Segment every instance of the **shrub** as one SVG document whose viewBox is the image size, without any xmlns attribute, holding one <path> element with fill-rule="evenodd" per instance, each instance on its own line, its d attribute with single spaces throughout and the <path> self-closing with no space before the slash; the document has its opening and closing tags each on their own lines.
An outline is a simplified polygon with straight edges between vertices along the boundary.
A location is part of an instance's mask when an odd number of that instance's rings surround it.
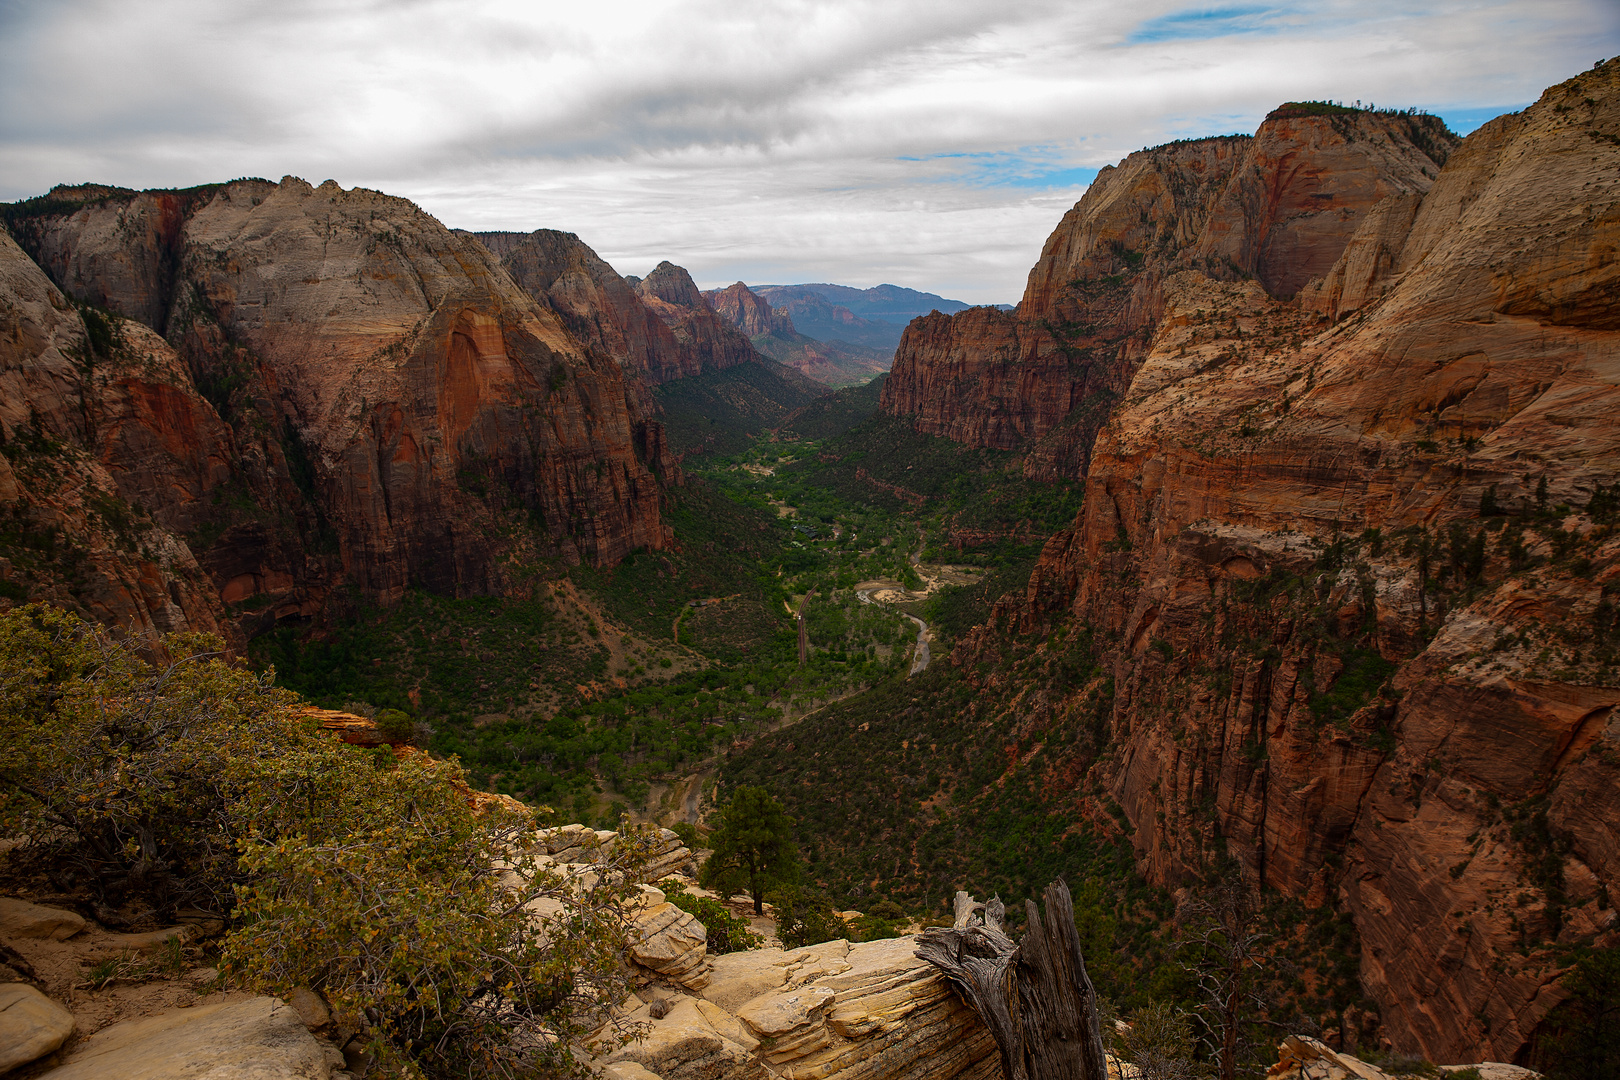
<svg viewBox="0 0 1620 1080">
<path fill-rule="evenodd" d="M 666 898 L 678 908 L 694 916 L 707 932 L 707 953 L 714 955 L 759 948 L 765 939 L 751 930 L 747 921 L 734 915 L 718 900 L 708 897 L 699 897 L 687 891 L 685 885 L 676 878 L 660 881 L 659 886 L 666 894 Z"/>
<path fill-rule="evenodd" d="M 568 1050 L 600 1022 L 606 1007 L 629 991 L 619 957 L 628 937 L 624 904 L 651 847 L 646 830 L 622 832 L 606 864 L 594 866 L 588 889 L 534 864 L 535 822 L 527 812 L 476 809 L 458 766 L 411 752 L 363 752 L 296 720 L 296 697 L 222 661 L 217 639 L 185 634 L 158 641 L 120 642 L 69 613 L 36 605 L 0 613 L 0 830 L 33 838 L 19 854 L 52 874 L 62 888 L 82 887 L 112 907 L 136 899 L 166 918 L 183 903 L 229 916 L 223 965 L 239 983 L 280 995 L 305 985 L 325 995 L 341 1025 L 362 1034 L 391 1075 L 465 1077 L 577 1071 Z M 143 659 L 137 643 L 162 660 Z"/>
<path fill-rule="evenodd" d="M 850 937 L 850 929 L 837 914 L 829 900 L 820 895 L 793 889 L 783 889 L 772 894 L 771 899 L 775 912 L 778 936 L 785 948 L 790 949 Z"/>
<path fill-rule="evenodd" d="M 0 613 L 0 831 L 32 838 L 18 855 L 45 870 L 62 890 L 84 888 L 109 907 L 137 899 L 166 918 L 185 905 L 221 913 L 230 910 L 232 886 L 242 879 L 229 820 L 231 807 L 250 792 L 270 763 L 319 739 L 292 716 L 296 697 L 273 687 L 268 678 L 233 668 L 221 660 L 222 642 L 202 635 L 173 636 L 162 643 L 114 640 L 105 632 L 64 611 L 36 604 Z M 151 664 L 136 650 L 143 643 L 166 658 Z"/>
<path fill-rule="evenodd" d="M 223 948 L 227 971 L 260 990 L 284 995 L 306 985 L 326 996 L 340 1025 L 366 1032 L 370 1050 L 394 1072 L 435 1076 L 505 1076 L 534 1069 L 566 1069 L 572 1064 L 567 1050 L 600 1021 L 600 1012 L 628 991 L 618 958 L 629 935 L 624 906 L 648 847 L 646 833 L 623 832 L 587 889 L 535 863 L 535 823 L 529 815 L 494 809 L 481 814 L 471 806 L 456 766 L 411 754 L 391 769 L 365 776 L 334 755 L 318 753 L 279 771 L 278 782 L 238 807 L 244 864 L 254 879 L 239 890 L 238 919 Z M 555 914 L 534 914 L 538 900 Z"/>
</svg>

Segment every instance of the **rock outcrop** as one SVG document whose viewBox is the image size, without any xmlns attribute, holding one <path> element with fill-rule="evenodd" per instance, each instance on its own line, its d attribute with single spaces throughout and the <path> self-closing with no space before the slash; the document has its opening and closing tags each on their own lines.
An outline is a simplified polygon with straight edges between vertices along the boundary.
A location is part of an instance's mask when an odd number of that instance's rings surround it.
<svg viewBox="0 0 1620 1080">
<path fill-rule="evenodd" d="M 209 1003 L 116 1024 L 73 1046 L 62 1065 L 42 1074 L 41 1080 L 98 1080 L 113 1076 L 141 1080 L 189 1080 L 207 1077 L 238 1077 L 256 1080 L 328 1080 L 333 1070 L 325 1051 L 304 1026 L 296 1010 L 277 998 L 256 997 L 241 1001 Z"/>
<path fill-rule="evenodd" d="M 27 983 L 0 983 L 0 1075 L 56 1051 L 74 1031 L 74 1015 Z"/>
<path fill-rule="evenodd" d="M 578 341 L 555 310 L 526 294 L 481 243 L 451 232 L 404 199 L 287 178 L 279 184 L 247 180 L 180 193 L 63 189 L 12 210 L 11 229 L 63 292 L 135 321 L 74 311 L 5 244 L 8 320 L 39 328 L 8 334 L 3 418 L 8 448 L 37 426 L 41 437 L 97 464 L 111 482 L 95 484 L 124 502 L 142 530 L 148 517 L 160 531 L 119 557 L 91 552 L 87 560 L 131 595 L 104 596 L 90 583 L 83 605 L 107 621 L 210 627 L 223 603 L 270 602 L 269 617 L 316 614 L 335 585 L 346 581 L 385 603 L 412 584 L 451 595 L 502 593 L 514 587 L 505 564 L 518 548 L 608 565 L 635 548 L 667 545 L 655 470 L 669 461 L 643 389 L 612 358 Z M 14 505 L 60 532 L 73 533 L 75 510 L 35 484 Z M 109 342 L 102 364 L 83 363 L 86 317 Z M 519 519 L 522 539 L 499 539 L 502 523 Z"/>
<path fill-rule="evenodd" d="M 717 352 L 711 344 L 720 329 L 706 325 L 679 338 L 676 329 L 686 317 L 666 309 L 656 314 L 636 286 L 624 278 L 573 233 L 541 229 L 532 233 L 484 232 L 475 234 L 497 257 L 516 282 L 532 296 L 554 308 L 580 340 L 603 351 L 649 387 L 747 360 L 750 355 L 731 338 Z M 672 306 L 683 310 L 691 297 L 677 288 L 682 301 Z M 671 267 L 671 273 L 686 274 L 679 267 Z"/>
<path fill-rule="evenodd" d="M 1072 619 L 1097 631 L 1115 689 L 1109 751 L 1093 775 L 1129 819 L 1140 864 L 1154 880 L 1173 883 L 1226 850 L 1257 885 L 1352 913 L 1359 936 L 1362 981 L 1395 1048 L 1443 1061 L 1485 1055 L 1515 1061 L 1562 994 L 1557 983 L 1567 946 L 1620 943 L 1620 724 L 1613 594 L 1620 590 L 1620 539 L 1612 490 L 1620 471 L 1620 296 L 1613 253 L 1620 244 L 1620 63 L 1610 62 L 1548 91 L 1531 109 L 1487 123 L 1452 153 L 1425 194 L 1422 167 L 1373 206 L 1373 176 L 1399 177 L 1391 161 L 1412 161 L 1395 134 L 1335 150 L 1366 154 L 1355 234 L 1328 243 L 1319 225 L 1296 225 L 1297 261 L 1233 224 L 1215 249 L 1262 280 L 1214 280 L 1202 267 L 1167 274 L 1153 284 L 1152 338 L 1095 442 L 1081 517 L 1048 543 L 1025 593 L 998 606 L 996 623 L 1031 631 Z M 1317 274 L 1332 243 L 1339 258 L 1295 303 L 1278 299 L 1306 273 Z M 1273 143 L 1302 119 L 1270 120 L 1258 143 Z M 961 662 L 992 645 L 988 631 L 958 650 Z M 1238 175 L 1226 191 L 1259 191 Z"/>
<path fill-rule="evenodd" d="M 774 1075 L 840 1080 L 951 1080 L 956 1077 L 989 1080 L 1001 1073 L 994 1041 L 980 1020 L 929 964 L 914 957 L 915 938 L 907 937 L 859 944 L 835 941 L 785 952 L 771 948 L 712 957 L 713 971 L 700 996 L 668 999 L 670 1010 L 657 1020 L 645 1004 L 626 1018 L 651 1024 L 649 1036 L 605 1055 L 602 1062 L 610 1073 L 619 1064 L 632 1064 L 664 1080 L 737 1080 Z"/>
<path fill-rule="evenodd" d="M 705 298 L 721 317 L 736 327 L 750 338 L 775 332 L 796 333 L 791 317 L 784 311 L 777 311 L 766 301 L 750 290 L 745 283 L 739 281 L 726 288 L 706 293 Z"/>
<path fill-rule="evenodd" d="M 718 371 L 742 363 L 758 360 L 759 355 L 743 333 L 724 319 L 707 302 L 685 269 L 664 260 L 644 279 L 630 279 L 646 307 L 673 332 L 685 364 L 684 374 Z"/>
<path fill-rule="evenodd" d="M 1163 281 L 1178 270 L 1196 268 L 1218 279 L 1258 278 L 1274 296 L 1290 296 L 1334 266 L 1362 219 L 1385 198 L 1426 192 L 1456 139 L 1433 117 L 1287 105 L 1270 115 L 1253 138 L 1235 136 L 1184 141 L 1132 154 L 1116 167 L 1105 168 L 1048 239 L 1015 314 L 978 308 L 952 316 L 931 315 L 908 326 L 881 403 L 889 414 L 911 416 L 916 430 L 977 446 L 1027 450 L 1026 473 L 1040 478 L 1083 478 L 1095 435 L 1146 355 L 1163 308 Z"/>
</svg>

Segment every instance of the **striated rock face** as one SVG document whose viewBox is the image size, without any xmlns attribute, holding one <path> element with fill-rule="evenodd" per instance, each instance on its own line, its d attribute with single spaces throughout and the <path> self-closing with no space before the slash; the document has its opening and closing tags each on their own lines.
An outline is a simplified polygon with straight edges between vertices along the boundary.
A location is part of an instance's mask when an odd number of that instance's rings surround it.
<svg viewBox="0 0 1620 1080">
<path fill-rule="evenodd" d="M 740 281 L 724 289 L 705 294 L 707 300 L 721 317 L 739 329 L 750 338 L 778 331 L 791 334 L 796 332 L 791 317 L 784 311 L 776 311 L 770 304 L 750 290 L 745 283 Z"/>
<path fill-rule="evenodd" d="M 652 313 L 670 328 L 679 346 L 684 366 L 681 374 L 688 375 L 721 370 L 745 362 L 758 360 L 759 355 L 745 336 L 710 307 L 686 270 L 664 260 L 644 279 L 634 283 L 643 302 Z"/>
<path fill-rule="evenodd" d="M 1435 118 L 1348 111 L 1324 116 L 1286 107 L 1271 114 L 1253 138 L 1227 137 L 1180 142 L 1133 154 L 1116 167 L 1106 168 L 1048 239 L 1015 315 L 976 309 L 953 316 L 931 316 L 913 323 L 901 344 L 881 403 L 886 412 L 914 417 L 915 429 L 977 446 L 1028 449 L 1026 472 L 1040 478 L 1082 478 L 1095 434 L 1146 355 L 1162 311 L 1164 280 L 1178 270 L 1195 267 L 1219 278 L 1257 277 L 1274 296 L 1289 296 L 1333 267 L 1364 216 L 1384 198 L 1426 191 L 1455 140 Z"/>
<path fill-rule="evenodd" d="M 1355 916 L 1363 980 L 1396 1047 L 1437 1060 L 1516 1059 L 1555 1002 L 1565 946 L 1620 943 L 1620 721 L 1613 594 L 1620 592 L 1620 536 L 1608 486 L 1620 476 L 1620 304 L 1613 253 L 1620 241 L 1620 63 L 1608 63 L 1549 91 L 1529 110 L 1488 123 L 1454 151 L 1427 194 L 1394 191 L 1367 216 L 1303 305 L 1279 302 L 1255 281 L 1218 281 L 1191 269 L 1164 278 L 1151 345 L 1095 444 L 1084 507 L 1073 528 L 1049 541 L 1025 595 L 998 607 L 997 621 L 1033 631 L 1073 617 L 1098 631 L 1115 685 L 1111 749 L 1096 775 L 1131 821 L 1141 866 L 1167 883 L 1229 851 L 1253 881 L 1317 906 L 1335 901 Z"/>
<path fill-rule="evenodd" d="M 146 328 L 90 315 L 99 333 L 93 341 L 83 316 L 9 237 L 0 232 L 0 516 L 0 572 L 13 599 L 49 600 L 133 631 L 219 630 L 223 611 L 216 588 L 182 535 L 207 519 L 205 496 L 228 477 L 236 451 L 231 432 L 197 393 L 190 376 L 166 341 Z"/>
<path fill-rule="evenodd" d="M 652 1024 L 648 1037 L 608 1055 L 603 1061 L 611 1071 L 617 1063 L 632 1063 L 665 1080 L 703 1077 L 724 1080 L 774 1075 L 844 1080 L 952 1080 L 957 1077 L 990 1080 L 1001 1072 L 995 1043 L 981 1021 L 930 965 L 912 955 L 916 938 L 907 937 L 859 944 L 836 941 L 789 951 L 768 948 L 713 957 L 713 973 L 700 998 L 676 997 L 667 1015 L 655 1020 L 645 1005 L 628 1018 Z"/>
<path fill-rule="evenodd" d="M 498 258 L 517 283 L 532 296 L 554 308 L 581 342 L 602 350 L 647 387 L 714 369 L 713 349 L 705 353 L 692 334 L 680 339 L 675 329 L 645 303 L 642 294 L 574 234 L 549 230 L 538 230 L 532 233 L 486 232 L 475 234 Z M 728 363 L 738 362 L 735 348 L 721 353 Z M 677 288 L 673 295 L 685 295 Z"/>
<path fill-rule="evenodd" d="M 185 362 L 154 361 L 163 378 L 104 391 L 119 422 L 75 435 L 117 479 L 118 493 L 166 528 L 192 531 L 191 550 L 226 603 L 270 595 L 275 615 L 311 615 L 340 580 L 385 603 L 413 584 L 456 596 L 512 589 L 505 562 L 522 543 L 569 558 L 610 564 L 634 548 L 669 542 L 658 510 L 659 482 L 646 463 L 666 460 L 661 433 L 634 381 L 610 357 L 581 345 L 555 311 L 528 296 L 478 242 L 453 233 L 403 199 L 289 178 L 278 184 L 242 181 L 179 195 L 60 191 L 13 229 L 62 289 L 145 323 L 147 331 L 122 323 L 138 346 Z M 6 397 L 11 414 L 63 415 L 79 406 L 58 384 Z M 500 540 L 502 522 L 521 519 L 531 540 Z M 172 603 L 190 613 L 183 592 Z"/>
</svg>

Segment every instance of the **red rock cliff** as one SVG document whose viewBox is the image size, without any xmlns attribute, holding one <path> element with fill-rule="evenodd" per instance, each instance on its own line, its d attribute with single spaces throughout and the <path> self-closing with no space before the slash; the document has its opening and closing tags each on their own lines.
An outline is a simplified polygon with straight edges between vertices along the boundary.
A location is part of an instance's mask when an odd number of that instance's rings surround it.
<svg viewBox="0 0 1620 1080">
<path fill-rule="evenodd" d="M 1386 195 L 1426 190 L 1454 140 L 1434 118 L 1352 112 L 1310 116 L 1285 107 L 1268 118 L 1255 136 L 1193 140 L 1132 154 L 1117 167 L 1106 168 L 1048 239 L 1015 315 L 999 317 L 975 311 L 914 321 L 897 353 L 881 406 L 892 414 L 913 416 L 916 429 L 977 446 L 1027 449 L 1026 472 L 1039 477 L 1082 477 L 1095 433 L 1144 357 L 1161 312 L 1164 279 L 1177 270 L 1196 266 L 1219 277 L 1257 277 L 1280 296 L 1331 269 L 1361 218 Z"/>
<path fill-rule="evenodd" d="M 721 317 L 751 338 L 775 332 L 795 334 L 792 318 L 784 311 L 777 311 L 766 301 L 750 290 L 745 283 L 740 281 L 724 289 L 704 294 L 706 299 Z"/>
<path fill-rule="evenodd" d="M 520 547 L 608 564 L 637 546 L 662 546 L 669 538 L 658 512 L 659 482 L 643 461 L 659 459 L 661 438 L 617 362 L 578 343 L 556 312 L 533 301 L 475 240 L 451 233 L 405 200 L 289 178 L 278 185 L 248 180 L 210 189 L 191 199 L 179 228 L 132 228 L 129 223 L 165 219 L 168 194 L 90 197 L 69 214 L 51 206 L 16 227 L 48 271 L 72 290 L 122 312 L 149 318 L 186 360 L 192 379 L 183 407 L 228 422 L 236 444 L 221 452 L 223 468 L 197 482 L 211 510 L 192 544 L 225 601 L 235 603 L 268 593 L 276 614 L 312 614 L 333 585 L 345 579 L 385 602 L 412 584 L 455 595 L 501 592 L 513 586 L 506 564 Z M 141 500 L 156 518 L 188 515 L 161 489 Z M 128 431 L 131 444 L 162 438 L 137 425 Z M 109 450 L 113 473 L 131 472 L 133 464 Z M 156 424 L 181 406 L 171 402 L 153 410 Z M 532 530 L 502 530 L 508 518 L 533 524 Z M 53 403 L 41 396 L 29 403 L 45 413 Z M 167 310 L 157 319 L 155 299 L 167 297 Z"/>
<path fill-rule="evenodd" d="M 1390 189 L 1300 305 L 1280 302 L 1253 281 L 1218 281 L 1193 269 L 1163 279 L 1152 342 L 1096 442 L 1080 519 L 1048 544 L 1025 595 L 998 608 L 997 620 L 1031 630 L 1074 618 L 1100 631 L 1116 685 L 1111 750 L 1093 774 L 1129 816 L 1142 867 L 1165 883 L 1230 851 L 1255 883 L 1352 912 L 1361 941 L 1361 977 L 1397 1047 L 1443 1061 L 1467 1056 L 1514 1060 L 1560 995 L 1556 982 L 1570 945 L 1620 943 L 1620 720 L 1613 594 L 1620 592 L 1620 516 L 1612 490 L 1620 474 L 1620 303 L 1614 254 L 1620 237 L 1620 63 L 1612 62 L 1548 91 L 1531 109 L 1490 122 L 1456 148 L 1428 192 Z M 1296 228 L 1305 255 L 1250 241 L 1247 223 L 1219 240 L 1237 261 L 1252 257 L 1279 293 L 1320 264 L 1318 227 Z M 962 655 L 990 646 L 983 634 Z"/>
</svg>

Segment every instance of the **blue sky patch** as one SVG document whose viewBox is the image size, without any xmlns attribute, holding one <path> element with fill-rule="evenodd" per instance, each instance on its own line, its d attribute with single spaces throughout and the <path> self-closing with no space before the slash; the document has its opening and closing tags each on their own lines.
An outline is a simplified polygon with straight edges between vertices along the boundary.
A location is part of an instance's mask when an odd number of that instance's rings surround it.
<svg viewBox="0 0 1620 1080">
<path fill-rule="evenodd" d="M 1442 108 L 1432 110 L 1441 116 L 1451 130 L 1460 135 L 1467 135 L 1485 123 L 1502 114 L 1519 111 L 1528 107 L 1532 102 L 1526 102 L 1521 104 L 1513 105 L 1478 107 Z"/>
<path fill-rule="evenodd" d="M 1020 152 L 945 153 L 922 156 L 902 156 L 897 160 L 918 162 L 949 161 L 960 164 L 956 171 L 936 178 L 939 182 L 962 183 L 976 187 L 1052 190 L 1088 186 L 1100 171 L 1094 167 L 1073 166 L 1031 148 Z"/>
<path fill-rule="evenodd" d="M 1246 5 L 1191 8 L 1150 19 L 1140 24 L 1126 40 L 1128 45 L 1178 40 L 1201 40 L 1245 34 L 1275 33 L 1283 28 L 1280 9 L 1266 6 Z"/>
</svg>

